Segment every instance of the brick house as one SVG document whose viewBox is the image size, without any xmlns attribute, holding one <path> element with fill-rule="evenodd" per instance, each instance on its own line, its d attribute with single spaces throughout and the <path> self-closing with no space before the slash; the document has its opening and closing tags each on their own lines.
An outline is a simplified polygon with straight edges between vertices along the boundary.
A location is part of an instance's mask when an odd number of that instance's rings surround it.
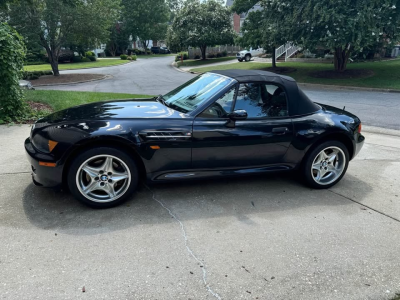
<svg viewBox="0 0 400 300">
<path fill-rule="evenodd" d="M 238 33 L 241 35 L 241 28 L 245 20 L 250 12 L 260 10 L 263 8 L 258 3 L 252 7 L 248 12 L 244 13 L 242 13 L 239 15 L 235 13 L 232 15 L 232 19 L 233 29 Z M 226 6 L 230 8 L 233 4 L 234 0 L 227 0 L 226 2 Z"/>
</svg>

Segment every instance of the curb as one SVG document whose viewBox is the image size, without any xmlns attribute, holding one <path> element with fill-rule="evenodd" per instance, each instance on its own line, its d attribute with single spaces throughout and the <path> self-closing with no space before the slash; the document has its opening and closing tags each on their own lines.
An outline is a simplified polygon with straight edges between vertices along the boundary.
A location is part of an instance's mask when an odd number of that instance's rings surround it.
<svg viewBox="0 0 400 300">
<path fill-rule="evenodd" d="M 175 62 L 172 62 L 170 66 L 177 71 L 183 73 L 196 74 L 194 73 L 182 70 L 175 66 Z"/>
<path fill-rule="evenodd" d="M 400 137 L 400 130 L 389 129 L 381 127 L 377 127 L 373 126 L 362 125 L 362 132 L 372 133 L 377 134 Z"/>
<path fill-rule="evenodd" d="M 99 81 L 111 78 L 114 76 L 110 75 L 105 75 L 102 77 L 97 79 L 93 79 L 80 81 L 66 83 L 48 84 L 33 85 L 34 88 L 38 87 L 47 86 L 53 86 L 66 85 L 70 85 L 84 83 L 96 81 Z"/>
<path fill-rule="evenodd" d="M 135 61 L 132 61 L 128 62 L 124 64 L 115 65 L 107 66 L 90 67 L 86 68 L 72 69 L 67 69 L 59 70 L 60 72 L 64 71 L 68 71 L 83 70 L 88 69 L 105 68 L 114 67 L 127 65 L 134 62 Z"/>
<path fill-rule="evenodd" d="M 298 86 L 303 87 L 321 88 L 328 89 L 352 90 L 376 92 L 395 93 L 400 93 L 400 90 L 389 89 L 371 88 L 348 86 L 328 85 L 321 84 L 301 83 L 297 82 Z"/>
<path fill-rule="evenodd" d="M 303 87 L 319 88 L 330 89 L 344 90 L 367 91 L 374 92 L 395 93 L 400 93 L 400 90 L 390 89 L 370 88 L 363 87 L 347 86 L 330 85 L 318 84 L 304 83 L 298 82 L 296 81 L 298 86 Z M 177 71 L 192 74 L 202 74 L 201 72 L 185 71 L 177 68 L 172 64 L 171 66 L 177 70 Z"/>
</svg>

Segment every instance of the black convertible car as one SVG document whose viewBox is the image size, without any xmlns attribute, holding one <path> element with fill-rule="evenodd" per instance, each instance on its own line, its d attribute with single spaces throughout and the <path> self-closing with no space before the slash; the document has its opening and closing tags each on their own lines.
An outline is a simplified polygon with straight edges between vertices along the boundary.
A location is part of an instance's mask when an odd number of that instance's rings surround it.
<svg viewBox="0 0 400 300">
<path fill-rule="evenodd" d="M 329 188 L 341 180 L 347 169 L 349 161 L 357 155 L 364 143 L 360 119 L 345 110 L 314 103 L 299 89 L 293 78 L 262 71 L 228 70 L 210 72 L 198 76 L 165 95 L 149 99 L 118 100 L 88 104 L 59 111 L 39 120 L 32 128 L 31 135 L 25 142 L 26 153 L 32 166 L 33 181 L 36 185 L 48 187 L 67 186 L 76 198 L 93 207 L 110 207 L 125 201 L 137 187 L 139 180 L 143 178 L 153 181 L 162 181 L 233 175 L 251 174 L 298 169 L 307 184 L 314 188 Z"/>
</svg>

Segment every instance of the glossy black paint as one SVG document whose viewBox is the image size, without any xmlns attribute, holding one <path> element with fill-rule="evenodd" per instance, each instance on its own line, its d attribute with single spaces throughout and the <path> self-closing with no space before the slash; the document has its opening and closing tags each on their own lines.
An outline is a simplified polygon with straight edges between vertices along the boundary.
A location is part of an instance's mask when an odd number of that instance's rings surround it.
<svg viewBox="0 0 400 300">
<path fill-rule="evenodd" d="M 101 145 L 116 146 L 130 153 L 149 180 L 180 180 L 188 178 L 250 174 L 282 170 L 290 170 L 298 167 L 309 149 L 314 145 L 324 139 L 338 139 L 346 144 L 352 159 L 363 146 L 364 138 L 357 130 L 361 120 L 347 111 L 324 105 L 308 106 L 317 108 L 314 112 L 299 114 L 302 98 L 296 84 L 293 80 L 276 82 L 288 90 L 290 116 L 285 117 L 257 119 L 239 119 L 231 116 L 223 119 L 203 119 L 196 116 L 233 86 L 234 82 L 191 113 L 185 114 L 167 107 L 153 99 L 117 100 L 83 105 L 54 113 L 38 121 L 33 128 L 30 136 L 25 143 L 26 152 L 33 169 L 33 181 L 41 186 L 54 187 L 60 185 L 68 171 L 68 165 L 77 154 L 84 149 Z M 49 140 L 58 141 L 57 145 L 50 154 L 44 144 Z M 56 167 L 39 166 L 39 161 L 56 163 Z M 157 150 L 149 148 L 156 145 L 161 148 Z M 291 103 L 297 107 L 290 107 Z"/>
</svg>

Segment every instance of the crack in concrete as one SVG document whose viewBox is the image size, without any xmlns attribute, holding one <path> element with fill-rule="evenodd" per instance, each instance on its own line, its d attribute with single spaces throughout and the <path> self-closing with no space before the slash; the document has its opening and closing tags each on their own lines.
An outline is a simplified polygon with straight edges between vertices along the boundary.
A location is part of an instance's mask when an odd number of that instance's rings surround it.
<svg viewBox="0 0 400 300">
<path fill-rule="evenodd" d="M 327 190 L 330 192 L 336 195 L 340 196 L 344 198 L 360 205 L 378 213 L 389 218 L 393 219 L 395 221 L 400 222 L 400 220 L 385 213 L 371 207 L 367 205 L 350 198 L 350 197 L 345 196 L 339 193 L 335 192 L 331 190 Z"/>
<path fill-rule="evenodd" d="M 25 174 L 30 174 L 33 172 L 29 171 L 21 171 L 23 172 L 19 172 L 5 173 L 0 173 L 0 176 L 5 175 L 10 175 Z"/>
<path fill-rule="evenodd" d="M 208 292 L 218 299 L 221 300 L 221 298 L 217 293 L 212 290 L 210 286 L 207 282 L 207 271 L 204 263 L 194 254 L 193 250 L 189 247 L 188 242 L 188 238 L 183 224 L 177 216 L 161 201 L 155 197 L 155 193 L 146 185 L 144 185 L 152 194 L 152 199 L 156 201 L 158 203 L 168 212 L 171 217 L 175 219 L 179 224 L 180 225 L 181 233 L 184 239 L 185 246 L 188 252 L 197 262 L 201 264 L 202 268 L 203 276 L 203 282 Z"/>
</svg>

